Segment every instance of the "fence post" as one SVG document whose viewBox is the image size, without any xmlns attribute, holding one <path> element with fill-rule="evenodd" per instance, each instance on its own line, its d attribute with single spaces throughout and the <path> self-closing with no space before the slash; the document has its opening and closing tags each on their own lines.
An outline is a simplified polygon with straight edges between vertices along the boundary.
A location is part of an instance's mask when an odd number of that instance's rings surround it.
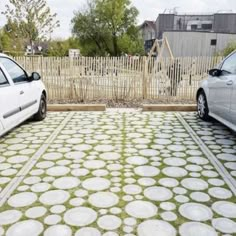
<svg viewBox="0 0 236 236">
<path fill-rule="evenodd" d="M 43 66 L 43 56 L 41 56 L 40 59 L 40 73 L 42 78 L 44 79 Z"/>
<path fill-rule="evenodd" d="M 143 72 L 142 87 L 143 95 L 143 99 L 147 99 L 147 89 L 148 73 L 148 62 L 147 57 L 143 57 Z"/>
</svg>

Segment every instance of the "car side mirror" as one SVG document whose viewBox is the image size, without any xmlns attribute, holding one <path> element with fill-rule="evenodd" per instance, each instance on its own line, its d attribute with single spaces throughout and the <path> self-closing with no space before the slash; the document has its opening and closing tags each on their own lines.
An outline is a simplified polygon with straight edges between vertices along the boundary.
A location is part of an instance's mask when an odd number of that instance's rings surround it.
<svg viewBox="0 0 236 236">
<path fill-rule="evenodd" d="M 210 76 L 217 77 L 221 75 L 222 74 L 222 70 L 216 69 L 211 69 L 210 71 L 209 69 L 209 74 Z"/>
<path fill-rule="evenodd" d="M 33 72 L 30 78 L 32 81 L 36 81 L 41 79 L 41 77 L 39 73 L 37 72 Z"/>
</svg>

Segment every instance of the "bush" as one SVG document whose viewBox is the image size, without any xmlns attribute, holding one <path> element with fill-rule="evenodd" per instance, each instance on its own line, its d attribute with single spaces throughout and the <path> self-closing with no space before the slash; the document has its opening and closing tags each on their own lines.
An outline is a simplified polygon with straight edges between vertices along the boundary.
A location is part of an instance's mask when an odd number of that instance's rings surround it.
<svg viewBox="0 0 236 236">
<path fill-rule="evenodd" d="M 225 58 L 227 56 L 235 50 L 236 50 L 236 42 L 233 42 L 229 43 L 227 47 L 223 50 L 222 54 Z"/>
</svg>

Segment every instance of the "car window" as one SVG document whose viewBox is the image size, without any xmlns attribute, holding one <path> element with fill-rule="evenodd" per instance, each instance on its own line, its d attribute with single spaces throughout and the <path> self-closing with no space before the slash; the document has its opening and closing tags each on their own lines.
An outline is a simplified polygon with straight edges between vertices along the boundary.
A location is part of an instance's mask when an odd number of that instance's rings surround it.
<svg viewBox="0 0 236 236">
<path fill-rule="evenodd" d="M 0 61 L 7 71 L 12 79 L 14 83 L 28 82 L 28 77 L 23 69 L 15 63 L 15 62 L 8 58 L 0 57 Z"/>
<path fill-rule="evenodd" d="M 236 74 L 236 53 L 234 53 L 234 54 L 230 56 L 230 57 L 225 60 L 221 68 L 221 70 L 227 72 L 231 74 Z"/>
<path fill-rule="evenodd" d="M 9 84 L 8 80 L 6 78 L 1 69 L 0 70 L 0 86 L 7 85 Z"/>
</svg>

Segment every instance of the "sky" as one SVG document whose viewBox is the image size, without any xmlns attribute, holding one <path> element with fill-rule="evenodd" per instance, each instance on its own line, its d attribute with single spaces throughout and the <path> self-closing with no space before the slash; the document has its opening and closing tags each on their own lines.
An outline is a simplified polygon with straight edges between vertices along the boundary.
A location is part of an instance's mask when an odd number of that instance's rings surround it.
<svg viewBox="0 0 236 236">
<path fill-rule="evenodd" d="M 138 23 L 141 24 L 145 20 L 156 20 L 159 13 L 163 13 L 166 9 L 167 13 L 171 9 L 177 7 L 177 12 L 182 13 L 212 13 L 220 11 L 236 12 L 236 0 L 131 0 L 132 3 L 139 11 Z M 71 20 L 74 16 L 74 12 L 85 7 L 86 0 L 47 0 L 48 4 L 51 8 L 51 11 L 58 14 L 58 19 L 60 22 L 61 27 L 55 30 L 52 36 L 54 38 L 61 38 L 61 39 L 69 37 L 71 34 Z M 8 0 L 0 0 L 0 12 L 3 11 Z M 3 26 L 5 24 L 5 20 L 4 16 L 0 15 L 0 26 Z"/>
</svg>

